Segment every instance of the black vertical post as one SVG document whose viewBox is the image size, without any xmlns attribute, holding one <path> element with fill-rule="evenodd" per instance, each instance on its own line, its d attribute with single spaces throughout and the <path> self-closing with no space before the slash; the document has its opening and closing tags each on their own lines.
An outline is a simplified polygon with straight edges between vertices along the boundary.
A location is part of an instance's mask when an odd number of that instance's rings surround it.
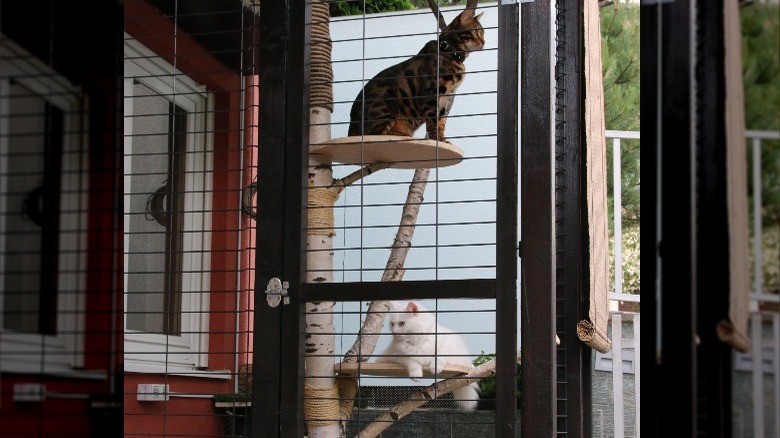
<svg viewBox="0 0 780 438">
<path fill-rule="evenodd" d="M 585 111 L 584 80 L 584 6 L 581 1 L 557 0 L 555 4 L 555 173 L 555 199 L 556 295 L 557 330 L 562 342 L 557 349 L 557 383 L 559 391 L 557 406 L 557 433 L 573 437 L 590 436 L 591 432 L 591 349 L 580 342 L 575 329 L 577 322 L 588 316 L 588 277 L 589 259 L 587 255 L 588 233 L 582 207 L 587 201 L 587 187 L 584 154 L 586 146 L 583 115 Z"/>
<path fill-rule="evenodd" d="M 697 330 L 701 343 L 698 348 L 697 384 L 698 430 L 710 437 L 731 437 L 731 348 L 717 338 L 715 327 L 720 321 L 729 319 L 730 266 L 729 245 L 724 245 L 723 237 L 729 235 L 728 225 L 725 99 L 726 91 L 724 68 L 724 6 L 722 0 L 697 2 L 696 75 L 696 136 L 697 154 L 696 158 L 697 196 L 697 264 Z"/>
<path fill-rule="evenodd" d="M 650 307 L 648 330 L 642 330 L 650 336 L 655 354 L 653 366 L 643 368 L 650 371 L 651 398 L 664 399 L 663 415 L 652 419 L 653 437 L 668 434 L 669 425 L 675 425 L 675 434 L 681 436 L 696 436 L 696 364 L 695 339 L 696 331 L 695 286 L 694 207 L 695 203 L 693 127 L 692 87 L 691 68 L 693 60 L 691 45 L 692 18 L 691 3 L 684 0 L 642 6 L 642 64 L 655 70 L 651 74 L 642 76 L 642 112 L 652 129 L 643 130 L 643 144 L 652 154 L 652 170 L 655 177 L 652 203 L 659 211 L 653 220 L 658 256 L 651 267 L 657 287 L 645 308 Z M 645 83 L 649 75 L 651 83 Z"/>
<path fill-rule="evenodd" d="M 304 436 L 304 427 L 301 411 L 303 395 L 303 361 L 299 353 L 303 334 L 303 303 L 299 297 L 301 286 L 303 231 L 302 221 L 305 183 L 304 146 L 307 142 L 308 40 L 307 24 L 311 6 L 303 2 L 289 1 L 266 2 L 260 17 L 259 80 L 260 96 L 258 174 L 258 212 L 255 299 L 252 419 L 252 434 L 253 438 Z M 269 281 L 273 276 L 290 283 L 291 304 L 272 308 L 266 304 L 264 292 Z"/>
<path fill-rule="evenodd" d="M 285 221 L 280 213 L 284 207 L 284 198 L 277 195 L 283 192 L 284 171 L 281 165 L 284 161 L 285 139 L 285 111 L 279 110 L 285 107 L 286 69 L 286 39 L 288 32 L 286 25 L 286 1 L 264 3 L 260 19 L 259 76 L 260 104 L 259 122 L 258 180 L 264 182 L 258 185 L 258 204 L 256 258 L 254 333 L 253 351 L 252 410 L 252 438 L 275 437 L 279 435 L 280 424 L 281 376 L 281 311 L 266 305 L 263 295 L 267 283 L 272 277 L 281 275 L 284 243 L 280 236 Z"/>
<path fill-rule="evenodd" d="M 516 437 L 516 395 L 517 307 L 517 261 L 516 256 L 517 228 L 518 142 L 518 82 L 519 6 L 515 4 L 499 5 L 498 54 L 499 64 L 498 68 L 497 99 L 498 113 L 497 118 L 498 168 L 497 205 L 498 221 L 497 228 L 498 236 L 497 240 L 496 337 L 497 358 L 496 371 L 496 401 L 497 405 L 495 429 L 495 437 Z"/>
<path fill-rule="evenodd" d="M 281 398 L 281 436 L 304 436 L 303 403 L 304 362 L 302 352 L 305 333 L 305 304 L 301 296 L 302 285 L 306 269 L 305 246 L 306 242 L 304 220 L 307 210 L 307 199 L 305 195 L 308 184 L 309 103 L 311 7 L 310 1 L 289 1 L 288 6 L 287 69 L 286 110 L 284 214 L 284 280 L 289 281 L 291 304 L 282 306 L 282 346 L 281 383 L 283 388 Z"/>
<path fill-rule="evenodd" d="M 521 435 L 527 437 L 551 437 L 556 435 L 556 401 L 557 397 L 555 359 L 555 270 L 553 152 L 551 117 L 551 6 L 549 0 L 538 0 L 521 6 L 521 225 L 522 251 L 521 276 L 521 324 L 522 366 L 521 401 Z"/>
<path fill-rule="evenodd" d="M 652 246 L 646 244 L 640 256 L 641 267 L 646 286 L 641 310 L 642 322 L 642 381 L 647 388 L 655 387 L 659 376 L 657 372 L 657 349 L 656 322 L 659 290 L 655 282 L 660 268 L 657 255 L 659 250 L 657 229 L 660 198 L 657 188 L 659 171 L 658 150 L 659 135 L 655 126 L 657 122 L 658 88 L 658 51 L 659 45 L 658 6 L 641 5 L 640 10 L 640 32 L 641 44 L 640 61 L 642 66 L 640 87 L 641 99 L 641 112 L 644 116 L 645 128 L 642 133 L 641 159 L 642 163 L 642 201 L 641 205 L 642 227 L 642 242 L 651 242 Z M 650 436 L 657 431 L 656 416 L 644 417 L 642 434 Z M 649 398 L 647 391 L 644 395 Z"/>
</svg>

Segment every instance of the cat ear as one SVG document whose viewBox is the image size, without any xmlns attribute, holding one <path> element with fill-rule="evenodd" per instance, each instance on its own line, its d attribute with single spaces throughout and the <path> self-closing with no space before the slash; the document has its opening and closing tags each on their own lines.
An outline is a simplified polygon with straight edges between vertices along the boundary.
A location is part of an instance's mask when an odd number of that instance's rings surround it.
<svg viewBox="0 0 780 438">
<path fill-rule="evenodd" d="M 482 12 L 476 16 L 474 18 L 475 21 L 479 21 L 480 19 L 484 13 L 484 11 Z"/>
<path fill-rule="evenodd" d="M 417 314 L 419 309 L 418 308 L 417 304 L 416 304 L 413 302 L 409 302 L 407 306 L 407 310 L 413 314 Z"/>
</svg>

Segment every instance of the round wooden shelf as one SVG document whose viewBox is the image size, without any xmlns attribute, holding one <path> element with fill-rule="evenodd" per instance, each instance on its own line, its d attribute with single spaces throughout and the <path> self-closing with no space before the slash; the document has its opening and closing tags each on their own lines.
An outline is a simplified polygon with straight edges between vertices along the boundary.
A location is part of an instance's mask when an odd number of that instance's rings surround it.
<svg viewBox="0 0 780 438">
<path fill-rule="evenodd" d="M 363 375 L 390 377 L 408 377 L 408 371 L 403 365 L 392 363 L 335 363 L 334 368 L 336 373 L 343 375 L 357 376 L 358 374 Z M 446 365 L 442 373 L 435 376 L 427 370 L 424 370 L 423 378 L 441 378 L 441 379 L 453 377 L 465 374 L 472 370 L 473 368 L 455 365 Z"/>
<path fill-rule="evenodd" d="M 325 142 L 311 145 L 309 154 L 327 157 L 333 162 L 356 165 L 365 165 L 378 162 L 389 163 L 389 167 L 405 169 L 430 168 L 451 166 L 460 163 L 464 156 L 463 151 L 458 147 L 448 142 L 400 136 L 380 135 L 367 135 L 336 138 Z"/>
</svg>

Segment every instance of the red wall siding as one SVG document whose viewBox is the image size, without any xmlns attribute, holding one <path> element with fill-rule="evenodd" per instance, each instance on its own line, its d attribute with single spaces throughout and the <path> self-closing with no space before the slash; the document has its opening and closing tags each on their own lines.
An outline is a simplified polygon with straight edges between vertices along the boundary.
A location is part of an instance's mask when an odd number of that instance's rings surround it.
<svg viewBox="0 0 780 438">
<path fill-rule="evenodd" d="M 224 435 L 224 422 L 225 410 L 214 408 L 214 402 L 212 398 L 170 397 L 169 401 L 141 402 L 136 400 L 136 391 L 138 383 L 167 383 L 170 387 L 171 392 L 185 393 L 191 395 L 207 395 L 226 392 L 226 386 L 231 386 L 228 381 L 223 380 L 149 374 L 127 373 L 125 377 L 125 402 L 124 431 L 125 437 L 161 437 L 165 436 L 198 437 L 216 437 Z"/>
<path fill-rule="evenodd" d="M 213 171 L 212 175 L 210 301 L 208 369 L 235 373 L 237 369 L 236 355 L 237 305 L 239 289 L 240 229 L 242 113 L 242 84 L 239 76 L 225 67 L 173 24 L 142 0 L 125 0 L 125 31 L 170 62 L 175 58 L 177 67 L 198 82 L 206 85 L 213 94 Z M 172 392 L 206 395 L 234 392 L 234 380 L 187 377 L 157 374 L 126 373 L 124 380 L 125 436 L 179 436 L 194 437 L 223 435 L 225 411 L 214 408 L 214 401 L 210 398 L 172 397 L 168 402 L 140 402 L 136 400 L 137 384 L 142 383 L 168 383 Z"/>
<path fill-rule="evenodd" d="M 95 381 L 32 375 L 4 374 L 0 380 L 0 390 L 3 395 L 0 407 L 0 436 L 5 438 L 28 437 L 32 436 L 39 437 L 81 437 L 90 436 L 91 427 L 89 394 L 106 393 L 106 381 L 102 380 Z M 83 398 L 57 399 L 52 396 L 41 402 L 16 402 L 12 401 L 13 387 L 15 383 L 41 383 L 45 385 L 47 393 L 58 393 L 73 397 L 83 396 Z"/>
</svg>

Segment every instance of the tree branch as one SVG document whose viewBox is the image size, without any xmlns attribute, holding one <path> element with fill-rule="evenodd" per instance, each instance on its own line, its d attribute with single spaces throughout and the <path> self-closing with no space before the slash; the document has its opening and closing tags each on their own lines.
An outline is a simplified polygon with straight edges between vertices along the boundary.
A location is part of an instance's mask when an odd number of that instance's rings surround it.
<svg viewBox="0 0 780 438">
<path fill-rule="evenodd" d="M 404 205 L 399 226 L 386 267 L 381 281 L 401 281 L 405 273 L 404 264 L 407 255 L 410 248 L 420 207 L 423 201 L 423 195 L 431 169 L 416 169 L 408 191 L 407 199 Z M 382 328 L 386 314 L 390 309 L 390 301 L 371 301 L 365 319 L 362 324 L 357 338 L 353 345 L 344 356 L 343 362 L 365 362 L 373 354 L 378 338 L 378 334 Z M 340 383 L 340 397 L 342 405 L 342 419 L 348 419 L 354 402 L 356 386 Z M 341 379 L 357 380 L 353 377 L 342 377 Z"/>
<path fill-rule="evenodd" d="M 493 359 L 476 367 L 467 374 L 440 381 L 433 384 L 411 395 L 409 399 L 399 403 L 392 407 L 386 412 L 379 416 L 359 433 L 356 438 L 373 438 L 377 436 L 396 421 L 399 420 L 424 404 L 440 396 L 479 381 L 481 379 L 495 375 L 496 361 L 497 360 Z M 520 363 L 520 350 L 517 353 L 517 362 Z"/>
<path fill-rule="evenodd" d="M 368 165 L 342 178 L 334 179 L 334 180 L 331 186 L 336 189 L 337 193 L 341 193 L 346 187 L 362 178 L 370 175 L 376 171 L 387 168 L 389 167 L 390 163 L 380 162 L 376 162 Z"/>
</svg>

